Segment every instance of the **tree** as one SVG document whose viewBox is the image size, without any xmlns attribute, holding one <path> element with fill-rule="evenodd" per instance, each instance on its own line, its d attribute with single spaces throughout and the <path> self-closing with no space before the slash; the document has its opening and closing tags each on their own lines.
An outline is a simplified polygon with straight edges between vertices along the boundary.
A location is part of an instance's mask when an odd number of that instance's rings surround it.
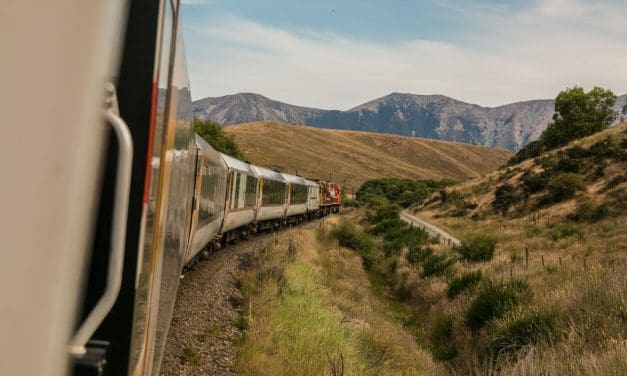
<svg viewBox="0 0 627 376">
<path fill-rule="evenodd" d="M 232 136 L 225 133 L 222 125 L 208 120 L 202 120 L 194 117 L 193 123 L 194 131 L 215 149 L 220 152 L 241 160 L 246 159 L 243 153 Z"/>
<path fill-rule="evenodd" d="M 617 98 L 612 91 L 596 87 L 586 93 L 582 87 L 572 87 L 560 92 L 555 101 L 555 113 L 552 121 L 542 135 L 539 141 L 543 150 L 550 150 L 564 145 L 572 140 L 584 137 L 605 129 L 611 125 L 618 115 L 613 109 Z"/>
</svg>

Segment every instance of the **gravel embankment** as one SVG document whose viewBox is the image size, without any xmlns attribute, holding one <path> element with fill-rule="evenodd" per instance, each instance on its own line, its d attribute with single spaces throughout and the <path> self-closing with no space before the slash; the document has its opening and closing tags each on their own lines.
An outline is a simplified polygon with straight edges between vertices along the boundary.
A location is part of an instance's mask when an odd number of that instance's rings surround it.
<svg viewBox="0 0 627 376">
<path fill-rule="evenodd" d="M 241 296 L 235 284 L 239 266 L 240 256 L 246 252 L 251 252 L 262 246 L 268 235 L 264 234 L 230 246 L 211 255 L 209 259 L 200 263 L 192 270 L 187 272 L 180 285 L 172 321 L 167 340 L 161 371 L 161 375 L 234 375 L 233 364 L 237 356 L 237 342 L 243 334 L 234 324 L 240 309 Z"/>
</svg>

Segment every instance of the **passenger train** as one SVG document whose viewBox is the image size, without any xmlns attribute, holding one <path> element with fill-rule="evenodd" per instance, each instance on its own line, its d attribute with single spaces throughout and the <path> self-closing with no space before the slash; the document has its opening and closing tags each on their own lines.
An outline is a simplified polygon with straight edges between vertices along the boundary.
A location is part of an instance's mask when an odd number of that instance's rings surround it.
<svg viewBox="0 0 627 376">
<path fill-rule="evenodd" d="M 39 2 L 36 7 L 27 1 L 13 2 L 0 10 L 0 41 L 2 60 L 0 95 L 2 134 L 0 138 L 1 213 L 0 218 L 0 334 L 0 375 L 64 375 L 69 374 L 158 375 L 182 269 L 221 246 L 254 233 L 339 211 L 340 187 L 333 182 L 315 181 L 250 164 L 219 153 L 193 132 L 191 98 L 180 17 L 181 9 L 179 0 L 58 0 Z"/>
</svg>

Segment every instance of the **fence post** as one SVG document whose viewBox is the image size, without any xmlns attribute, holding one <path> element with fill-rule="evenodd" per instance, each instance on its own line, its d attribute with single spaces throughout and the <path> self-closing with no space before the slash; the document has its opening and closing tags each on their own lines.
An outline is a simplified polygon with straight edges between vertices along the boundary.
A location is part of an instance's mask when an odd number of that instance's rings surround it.
<svg viewBox="0 0 627 376">
<path fill-rule="evenodd" d="M 544 257 L 545 256 L 541 255 L 542 266 L 545 267 Z"/>
<path fill-rule="evenodd" d="M 528 247 L 525 247 L 525 267 L 528 268 L 529 264 L 529 256 Z"/>
</svg>

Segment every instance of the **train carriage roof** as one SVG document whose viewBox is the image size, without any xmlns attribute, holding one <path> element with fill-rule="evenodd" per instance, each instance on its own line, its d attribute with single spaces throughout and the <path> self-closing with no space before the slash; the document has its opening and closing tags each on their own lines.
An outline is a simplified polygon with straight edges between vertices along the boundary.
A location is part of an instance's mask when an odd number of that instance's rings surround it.
<svg viewBox="0 0 627 376">
<path fill-rule="evenodd" d="M 307 179 L 305 179 L 306 181 L 306 185 L 308 186 L 315 187 L 319 187 L 319 186 L 318 182 Z"/>
<path fill-rule="evenodd" d="M 252 169 L 250 164 L 239 160 L 223 153 L 219 153 L 229 170 L 234 170 L 245 174 L 250 175 L 256 176 L 256 172 Z"/>
<path fill-rule="evenodd" d="M 287 183 L 287 181 L 282 173 L 275 171 L 262 167 L 254 165 L 250 165 L 251 169 L 255 172 L 257 176 L 265 179 L 277 181 L 284 183 Z"/>
<path fill-rule="evenodd" d="M 307 180 L 299 176 L 282 173 L 283 176 L 288 183 L 293 184 L 303 185 L 307 185 Z"/>
</svg>

